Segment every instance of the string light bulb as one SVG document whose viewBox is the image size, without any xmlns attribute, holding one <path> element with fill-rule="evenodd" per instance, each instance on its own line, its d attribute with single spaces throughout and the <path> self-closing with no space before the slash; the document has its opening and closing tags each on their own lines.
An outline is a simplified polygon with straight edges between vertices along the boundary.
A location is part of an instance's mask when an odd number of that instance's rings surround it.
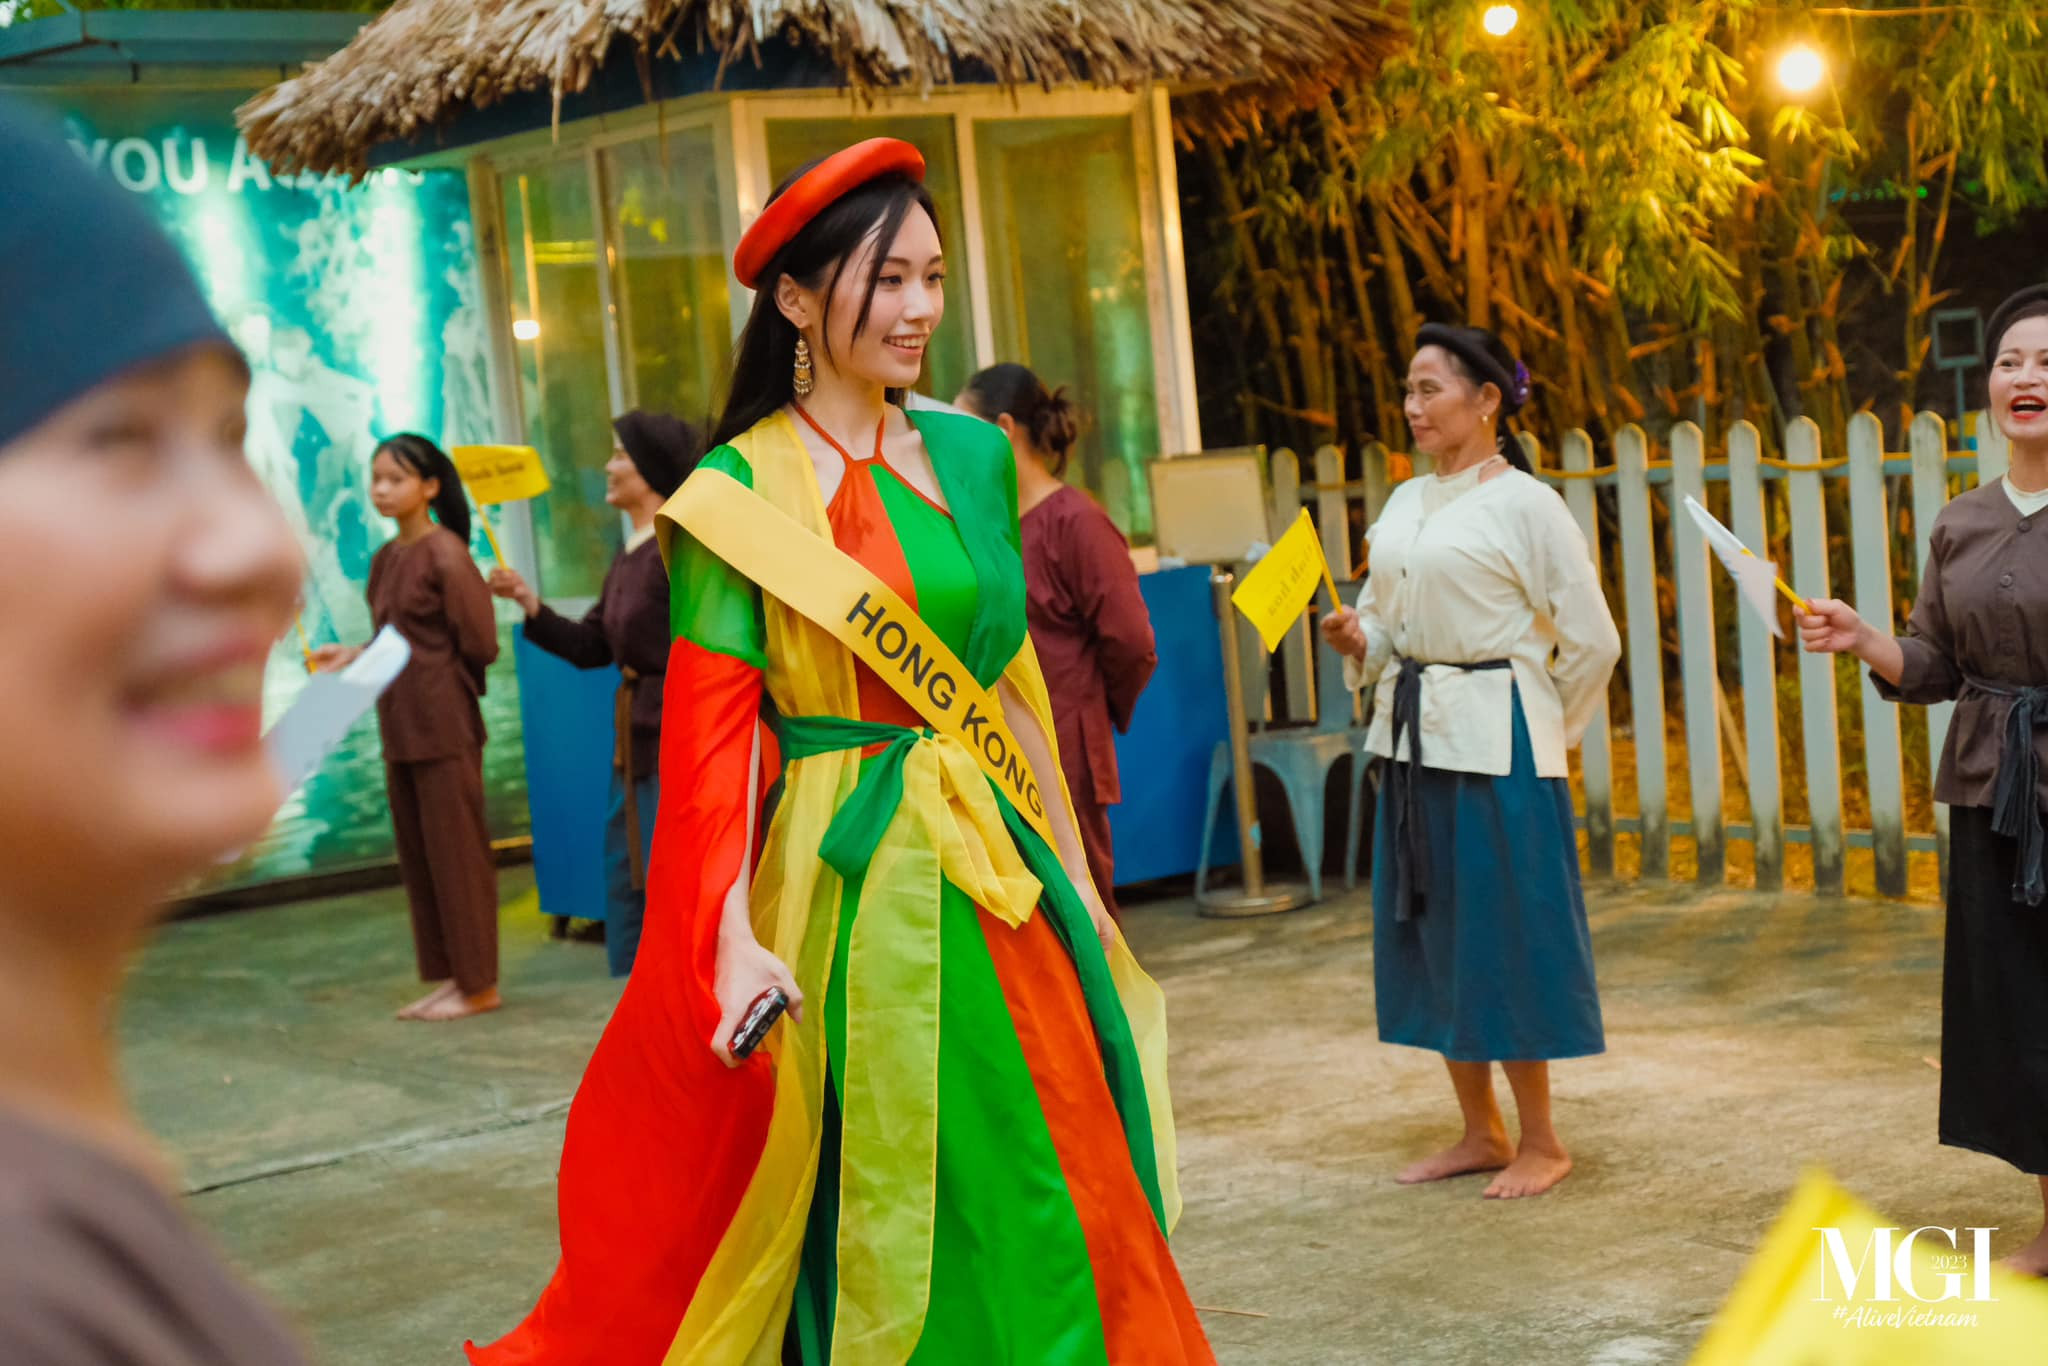
<svg viewBox="0 0 2048 1366">
<path fill-rule="evenodd" d="M 1519 19 L 1519 12 L 1515 5 L 1508 3 L 1499 3 L 1491 6 L 1485 10 L 1482 16 L 1482 26 L 1489 35 L 1497 38 L 1506 36 L 1517 26 Z"/>
<path fill-rule="evenodd" d="M 516 340 L 524 342 L 530 342 L 536 340 L 540 334 L 540 324 L 534 319 L 516 319 L 512 324 L 512 332 Z"/>
<path fill-rule="evenodd" d="M 1794 95 L 1804 95 L 1816 89 L 1826 77 L 1826 61 L 1816 49 L 1806 43 L 1797 43 L 1780 54 L 1776 67 L 1776 78 L 1781 88 Z"/>
</svg>

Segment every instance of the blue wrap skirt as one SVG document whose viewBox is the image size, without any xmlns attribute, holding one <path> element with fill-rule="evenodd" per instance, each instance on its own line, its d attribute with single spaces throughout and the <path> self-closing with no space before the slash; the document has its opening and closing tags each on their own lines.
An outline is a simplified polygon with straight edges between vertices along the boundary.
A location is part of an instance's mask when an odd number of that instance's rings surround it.
<svg viewBox="0 0 2048 1366">
<path fill-rule="evenodd" d="M 1426 907 L 1407 922 L 1396 917 L 1392 812 L 1382 783 L 1374 839 L 1374 962 L 1378 1029 L 1381 1041 L 1433 1050 L 1456 1062 L 1549 1060 L 1598 1054 L 1606 1049 L 1567 781 L 1538 777 L 1518 689 L 1513 699 L 1511 772 L 1500 777 L 1426 768 L 1413 775 L 1427 843 Z"/>
</svg>

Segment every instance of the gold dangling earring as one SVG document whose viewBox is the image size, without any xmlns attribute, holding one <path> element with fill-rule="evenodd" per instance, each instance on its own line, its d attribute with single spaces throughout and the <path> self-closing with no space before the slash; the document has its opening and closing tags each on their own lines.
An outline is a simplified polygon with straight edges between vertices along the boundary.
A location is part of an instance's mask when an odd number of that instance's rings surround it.
<svg viewBox="0 0 2048 1366">
<path fill-rule="evenodd" d="M 799 398 L 807 397 L 814 387 L 811 352 L 807 339 L 800 334 L 796 343 L 793 376 L 793 392 Z"/>
</svg>

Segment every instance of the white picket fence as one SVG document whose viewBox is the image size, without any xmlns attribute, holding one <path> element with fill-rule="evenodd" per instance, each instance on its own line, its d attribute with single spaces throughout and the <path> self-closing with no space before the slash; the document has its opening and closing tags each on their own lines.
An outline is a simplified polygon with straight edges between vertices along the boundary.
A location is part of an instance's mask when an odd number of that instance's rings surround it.
<svg viewBox="0 0 2048 1366">
<path fill-rule="evenodd" d="M 1821 430 L 1809 419 L 1797 419 L 1783 432 L 1782 459 L 1764 458 L 1758 429 L 1744 422 L 1729 430 L 1721 458 L 1709 462 L 1707 436 L 1691 422 L 1671 428 L 1662 460 L 1638 426 L 1620 430 L 1603 465 L 1583 430 L 1566 434 L 1553 455 L 1524 440 L 1541 475 L 1558 486 L 1599 562 L 1618 561 L 1627 700 L 1636 771 L 1636 814 L 1616 813 L 1611 717 L 1605 700 L 1585 739 L 1581 767 L 1591 870 L 1613 875 L 1617 833 L 1638 836 L 1642 878 L 1668 878 L 1674 836 L 1693 841 L 1697 881 L 1716 886 L 1725 879 L 1728 841 L 1751 841 L 1758 888 L 1782 886 L 1787 842 L 1811 845 L 1815 889 L 1840 894 L 1847 848 L 1872 849 L 1877 891 L 1892 897 L 1906 894 L 1909 849 L 1946 854 L 1946 810 L 1936 805 L 1932 831 L 1908 831 L 1899 709 L 1861 681 L 1861 729 L 1869 829 L 1845 829 L 1834 662 L 1799 652 L 1796 679 L 1808 824 L 1786 823 L 1777 700 L 1779 654 L 1757 613 L 1737 605 L 1738 665 L 1725 679 L 1717 656 L 1716 599 L 1731 600 L 1699 528 L 1680 511 L 1686 494 L 1719 509 L 1706 486 L 1727 484 L 1726 522 L 1754 550 L 1789 541 L 1789 562 L 1779 572 L 1802 597 L 1842 596 L 1875 623 L 1902 623 L 1910 603 L 1893 603 L 1893 554 L 1911 553 L 1924 570 L 1933 521 L 1956 484 L 2002 476 L 2008 458 L 2003 436 L 1979 414 L 1975 451 L 1951 452 L 1943 418 L 1922 412 L 1909 427 L 1906 453 L 1888 453 L 1878 419 L 1859 413 L 1834 445 L 1846 455 L 1824 461 Z M 1346 481 L 1342 452 L 1325 446 L 1307 463 L 1285 449 L 1271 453 L 1272 518 L 1276 534 L 1304 503 L 1312 508 L 1334 571 L 1341 582 L 1356 563 L 1349 510 L 1362 501 L 1366 527 L 1392 487 L 1388 453 L 1376 446 L 1364 452 L 1362 479 Z M 1315 717 L 1316 670 L 1335 661 L 1315 644 L 1307 619 L 1280 652 L 1282 681 L 1266 710 L 1298 721 Z M 1690 791 L 1690 819 L 1670 815 L 1665 722 L 1668 642 L 1675 645 Z M 1851 582 L 1831 584 L 1824 480 L 1847 480 Z M 1747 781 L 1749 818 L 1733 822 L 1725 811 L 1723 743 Z M 1659 614 L 1657 546 L 1668 546 L 1676 620 Z M 1931 708 L 1927 726 L 1928 772 L 1937 764 L 1951 709 Z M 1893 498 L 1910 498 L 1913 545 L 1896 545 Z M 1604 537 L 1596 508 L 1602 490 L 1611 490 L 1615 537 Z M 1739 726 L 1721 691 L 1726 688 L 1765 704 L 1744 706 Z M 1766 500 L 1766 484 L 1786 482 L 1786 498 Z M 1326 706 L 1338 704 L 1327 673 L 1321 693 Z M 1766 507 L 1784 511 L 1767 526 Z"/>
</svg>

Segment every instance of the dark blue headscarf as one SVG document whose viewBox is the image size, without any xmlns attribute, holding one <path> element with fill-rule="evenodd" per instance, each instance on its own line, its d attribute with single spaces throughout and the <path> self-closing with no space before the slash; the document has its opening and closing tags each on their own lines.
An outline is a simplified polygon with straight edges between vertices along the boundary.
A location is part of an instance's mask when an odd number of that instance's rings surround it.
<svg viewBox="0 0 2048 1366">
<path fill-rule="evenodd" d="M 201 342 L 233 347 L 201 294 L 190 268 L 141 200 L 86 164 L 49 117 L 17 101 L 0 98 L 0 447 L 4 447 L 92 388 L 138 365 Z"/>
</svg>

